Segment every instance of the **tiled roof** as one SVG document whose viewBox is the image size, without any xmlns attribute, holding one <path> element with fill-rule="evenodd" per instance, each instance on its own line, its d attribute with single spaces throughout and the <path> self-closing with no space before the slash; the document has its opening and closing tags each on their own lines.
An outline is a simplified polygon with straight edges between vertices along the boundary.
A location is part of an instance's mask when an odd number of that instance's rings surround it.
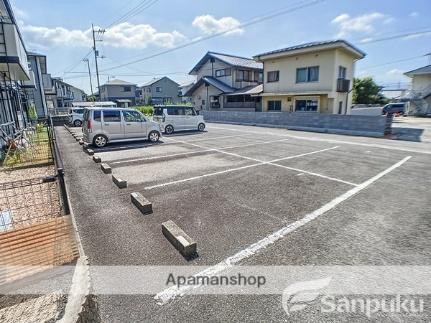
<svg viewBox="0 0 431 323">
<path fill-rule="evenodd" d="M 142 86 L 149 86 L 161 80 L 163 78 L 161 77 L 157 78 L 155 78 L 143 84 Z"/>
<path fill-rule="evenodd" d="M 411 77 L 414 75 L 425 74 L 431 74 L 431 65 L 426 65 L 428 66 L 421 67 L 405 73 L 404 74 Z"/>
<path fill-rule="evenodd" d="M 347 46 L 351 48 L 353 50 L 357 52 L 362 56 L 363 56 L 367 55 L 362 51 L 348 42 L 344 40 L 331 40 L 327 41 L 323 41 L 311 42 L 298 45 L 280 49 L 267 52 L 256 55 L 253 57 L 258 58 L 264 56 L 281 53 L 284 53 L 297 50 L 306 49 L 314 47 L 329 45 L 338 45 L 336 44 Z"/>
<path fill-rule="evenodd" d="M 209 76 L 204 76 L 206 77 L 203 77 L 197 82 L 189 89 L 187 91 L 184 95 L 185 96 L 192 96 L 195 90 L 197 89 L 206 82 L 207 83 L 213 86 L 219 90 L 223 93 L 231 93 L 235 91 L 235 89 L 220 81 L 213 77 Z"/>
<path fill-rule="evenodd" d="M 104 84 L 105 85 L 128 85 L 132 86 L 136 85 L 136 84 L 121 80 L 117 79 L 113 79 L 115 80 L 112 80 Z"/>
<path fill-rule="evenodd" d="M 263 85 L 261 84 L 257 85 L 254 85 L 245 87 L 237 90 L 233 92 L 228 94 L 229 95 L 255 95 L 259 94 L 263 92 Z"/>
<path fill-rule="evenodd" d="M 208 52 L 196 65 L 190 72 L 190 74 L 198 71 L 210 58 L 214 58 L 219 60 L 231 66 L 236 67 L 241 67 L 255 69 L 263 69 L 263 64 L 252 59 L 233 55 L 219 53 L 213 52 Z"/>
</svg>

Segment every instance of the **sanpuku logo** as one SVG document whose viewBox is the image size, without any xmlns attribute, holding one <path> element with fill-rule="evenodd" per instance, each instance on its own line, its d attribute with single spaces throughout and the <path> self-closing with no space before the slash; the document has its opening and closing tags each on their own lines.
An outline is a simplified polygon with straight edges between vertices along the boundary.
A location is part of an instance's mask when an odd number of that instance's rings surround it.
<svg viewBox="0 0 431 323">
<path fill-rule="evenodd" d="M 306 308 L 307 304 L 315 300 L 319 295 L 321 290 L 328 286 L 332 278 L 333 277 L 329 277 L 321 279 L 300 282 L 289 285 L 283 292 L 282 297 L 282 305 L 285 312 L 289 315 L 293 312 L 302 310 Z"/>
</svg>

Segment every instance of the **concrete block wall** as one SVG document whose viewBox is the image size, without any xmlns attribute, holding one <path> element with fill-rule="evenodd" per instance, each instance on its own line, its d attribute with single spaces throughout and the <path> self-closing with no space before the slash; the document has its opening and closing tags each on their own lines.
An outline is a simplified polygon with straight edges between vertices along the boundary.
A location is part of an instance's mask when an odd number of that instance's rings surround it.
<svg viewBox="0 0 431 323">
<path fill-rule="evenodd" d="M 384 136 L 385 132 L 390 124 L 385 116 L 338 115 L 301 112 L 256 112 L 222 111 L 202 111 L 204 118 L 207 122 L 234 123 L 237 124 L 260 125 L 285 128 L 298 130 L 333 133 L 379 137 Z"/>
</svg>

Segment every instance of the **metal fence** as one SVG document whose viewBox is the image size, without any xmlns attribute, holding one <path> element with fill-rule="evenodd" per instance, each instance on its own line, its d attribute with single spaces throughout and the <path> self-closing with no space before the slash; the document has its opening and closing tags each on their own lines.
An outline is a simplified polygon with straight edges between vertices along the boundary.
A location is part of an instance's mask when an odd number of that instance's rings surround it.
<svg viewBox="0 0 431 323">
<path fill-rule="evenodd" d="M 64 215 L 70 214 L 67 193 L 64 178 L 64 168 L 59 149 L 56 141 L 54 128 L 49 118 L 46 128 L 46 140 L 45 157 L 50 156 L 51 163 L 55 164 L 55 175 L 22 180 L 10 182 L 0 183 L 0 232 L 16 229 L 39 222 Z"/>
<path fill-rule="evenodd" d="M 51 176 L 11 182 L 0 183 L 0 232 L 16 229 L 50 219 L 62 215 L 64 208 L 60 200 L 58 181 L 55 176 Z"/>
</svg>

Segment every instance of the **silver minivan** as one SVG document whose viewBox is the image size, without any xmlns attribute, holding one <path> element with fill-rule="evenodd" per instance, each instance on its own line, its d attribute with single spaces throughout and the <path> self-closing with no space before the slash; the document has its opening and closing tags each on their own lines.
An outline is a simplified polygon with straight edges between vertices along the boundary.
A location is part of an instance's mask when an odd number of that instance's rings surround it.
<svg viewBox="0 0 431 323">
<path fill-rule="evenodd" d="M 163 106 L 155 106 L 154 111 L 153 120 L 160 123 L 161 127 L 166 134 L 171 134 L 175 131 L 186 130 L 193 130 L 204 131 L 206 126 L 203 116 L 199 115 L 195 108 L 191 106 L 171 105 L 167 105 Z"/>
<path fill-rule="evenodd" d="M 147 139 L 153 142 L 159 141 L 161 134 L 161 128 L 159 124 L 148 119 L 138 111 L 133 109 L 115 108 L 86 108 L 84 112 L 82 131 L 83 129 L 83 141 L 98 147 L 104 147 L 109 142 L 129 141 Z"/>
</svg>

